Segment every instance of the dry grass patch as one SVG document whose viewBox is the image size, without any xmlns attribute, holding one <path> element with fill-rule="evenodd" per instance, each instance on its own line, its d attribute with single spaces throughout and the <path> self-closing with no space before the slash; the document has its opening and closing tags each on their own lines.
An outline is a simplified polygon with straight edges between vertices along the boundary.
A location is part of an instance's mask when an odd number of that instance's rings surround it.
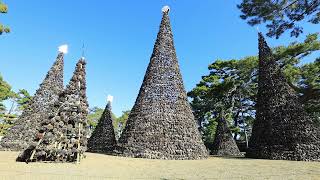
<svg viewBox="0 0 320 180">
<path fill-rule="evenodd" d="M 80 164 L 60 163 L 31 163 L 27 164 L 14 162 L 18 154 L 17 152 L 0 152 L 0 179 L 37 180 L 53 179 L 57 180 L 72 179 L 82 180 L 95 179 L 301 179 L 305 180 L 312 179 L 320 179 L 320 162 L 314 162 L 277 161 L 269 160 L 262 160 L 238 158 L 223 158 L 211 157 L 205 160 L 186 160 L 182 161 L 174 160 L 159 160 L 139 159 L 111 156 L 99 154 L 86 153 L 87 157 Z"/>
</svg>

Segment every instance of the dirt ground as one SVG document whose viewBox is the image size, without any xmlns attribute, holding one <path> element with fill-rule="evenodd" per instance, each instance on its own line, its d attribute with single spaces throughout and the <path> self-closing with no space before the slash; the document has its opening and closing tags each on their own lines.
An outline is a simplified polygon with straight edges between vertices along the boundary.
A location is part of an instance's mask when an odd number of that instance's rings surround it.
<svg viewBox="0 0 320 180">
<path fill-rule="evenodd" d="M 156 160 L 128 158 L 111 156 L 100 154 L 86 153 L 86 157 L 80 164 L 62 163 L 18 163 L 14 161 L 18 154 L 17 152 L 0 152 L 0 180 L 44 180 L 48 179 L 63 180 L 75 179 L 79 180 L 104 179 L 229 179 L 301 179 L 305 180 L 314 179 L 320 179 L 320 162 L 314 162 L 277 161 L 269 160 L 262 160 L 238 158 L 223 158 L 211 157 L 205 160 L 188 160 L 184 161 L 166 160 Z"/>
</svg>

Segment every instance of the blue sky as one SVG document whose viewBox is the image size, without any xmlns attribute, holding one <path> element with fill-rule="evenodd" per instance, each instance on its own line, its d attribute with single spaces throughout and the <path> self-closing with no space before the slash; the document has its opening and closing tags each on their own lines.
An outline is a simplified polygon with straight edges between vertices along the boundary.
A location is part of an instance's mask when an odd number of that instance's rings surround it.
<svg viewBox="0 0 320 180">
<path fill-rule="evenodd" d="M 0 63 L 0 72 L 6 81 L 10 83 L 15 91 L 24 87 L 33 95 L 57 56 L 57 46 L 64 44 L 69 44 L 69 52 L 65 57 L 65 85 L 69 81 L 76 63 L 81 56 L 83 42 L 86 46 L 85 54 L 87 61 L 87 94 L 90 106 L 104 107 L 106 103 L 106 98 L 108 94 L 114 95 L 113 110 L 118 117 L 123 110 L 131 109 L 133 105 L 141 85 L 157 34 L 161 18 L 161 8 L 168 4 L 171 8 L 170 14 L 176 49 L 185 85 L 187 91 L 191 90 L 201 78 L 201 76 L 208 73 L 207 66 L 216 59 L 229 59 L 242 57 L 257 54 L 257 28 L 251 27 L 238 17 L 240 13 L 236 6 L 240 0 L 233 1 L 219 0 L 204 0 L 200 1 L 188 0 L 154 0 L 150 1 L 110 0 L 79 0 L 75 1 L 57 0 L 29 0 L 23 3 L 17 0 L 2 0 L 9 5 L 9 14 L 1 15 L 0 22 L 10 26 L 12 30 L 11 34 L 1 36 L 0 45 L 1 58 Z M 291 38 L 286 34 L 277 40 L 268 39 L 270 46 L 284 45 L 296 40 L 302 40 L 303 36 L 299 39 Z M 306 33 L 319 31 L 320 26 L 304 24 Z M 305 62 L 313 61 L 313 58 L 306 58 Z M 266 32 L 261 24 L 259 30 Z"/>
</svg>

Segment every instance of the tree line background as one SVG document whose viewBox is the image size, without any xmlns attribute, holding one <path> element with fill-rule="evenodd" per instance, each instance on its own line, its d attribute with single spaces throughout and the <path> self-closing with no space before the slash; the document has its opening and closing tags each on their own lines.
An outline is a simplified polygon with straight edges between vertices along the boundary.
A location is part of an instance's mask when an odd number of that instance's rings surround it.
<svg viewBox="0 0 320 180">
<path fill-rule="evenodd" d="M 258 55 L 248 55 L 247 57 L 227 60 L 219 59 L 215 60 L 208 67 L 208 73 L 201 78 L 200 82 L 187 94 L 191 99 L 191 105 L 203 139 L 208 149 L 211 149 L 215 134 L 218 119 L 223 111 L 231 129 L 235 140 L 246 147 L 251 134 L 252 125 L 255 119 L 255 108 L 257 91 L 258 65 Z M 317 31 L 306 36 L 303 42 L 293 42 L 286 46 L 279 46 L 272 49 L 275 57 L 287 79 L 288 83 L 296 92 L 299 96 L 301 102 L 308 113 L 312 116 L 319 126 L 320 124 L 320 57 L 317 57 L 309 63 L 303 63 L 303 59 L 313 57 L 320 49 L 320 43 Z M 237 6 L 241 13 L 240 18 L 246 21 L 249 25 L 253 26 L 261 24 L 265 25 L 268 31 L 266 35 L 271 38 L 280 38 L 285 32 L 289 32 L 292 37 L 297 37 L 303 34 L 303 24 L 307 23 L 314 24 L 319 24 L 320 20 L 320 0 L 280 0 L 276 1 L 270 0 L 243 0 Z M 26 90 L 22 89 L 17 92 L 12 91 L 11 86 L 0 76 L 0 135 L 4 135 L 6 131 L 14 122 L 32 98 Z M 113 115 L 114 122 L 113 122 L 117 138 L 119 138 L 128 118 L 130 111 L 123 111 L 123 114 L 118 118 Z M 88 119 L 91 128 L 94 129 L 102 114 L 103 108 L 93 107 L 90 111 Z M 4 33 L 10 33 L 10 28 L 0 23 L 0 35 Z M 7 5 L 0 1 L 0 13 L 7 13 L 8 9 Z M 9 103 L 10 107 L 3 105 L 4 100 Z"/>
</svg>

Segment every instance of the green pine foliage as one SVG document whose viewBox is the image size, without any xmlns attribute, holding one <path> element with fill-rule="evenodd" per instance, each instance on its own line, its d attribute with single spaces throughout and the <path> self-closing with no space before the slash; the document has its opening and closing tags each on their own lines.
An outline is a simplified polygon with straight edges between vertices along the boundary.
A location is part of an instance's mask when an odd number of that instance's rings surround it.
<svg viewBox="0 0 320 180">
<path fill-rule="evenodd" d="M 126 123 L 128 119 L 130 112 L 130 110 L 126 110 L 128 111 L 123 111 L 121 116 L 115 119 L 115 121 L 113 125 L 114 125 L 115 135 L 116 133 L 116 139 L 119 139 L 126 125 Z"/>
<path fill-rule="evenodd" d="M 0 74 L 0 136 L 5 134 L 7 130 L 7 129 L 11 127 L 13 121 L 16 117 L 15 115 L 7 114 L 5 104 L 4 106 L 3 101 L 7 100 L 11 98 L 14 98 L 16 95 L 12 90 L 10 85 L 5 81 L 4 80 L 2 76 Z"/>
<path fill-rule="evenodd" d="M 118 129 L 120 122 L 122 127 L 123 127 L 122 129 L 124 128 L 128 119 L 130 112 L 130 110 L 126 110 L 128 111 L 123 111 L 121 116 L 118 118 L 116 118 L 114 126 L 118 128 L 115 129 Z"/>
<path fill-rule="evenodd" d="M 24 89 L 20 89 L 17 94 L 17 98 L 16 101 L 18 105 L 19 110 L 24 110 L 27 106 L 28 105 L 32 98 L 32 97 L 28 92 L 28 91 Z"/>
<path fill-rule="evenodd" d="M 97 107 L 92 107 L 94 108 L 90 109 L 88 116 L 88 123 L 91 129 L 93 130 L 97 125 L 103 113 L 104 109 Z"/>
<path fill-rule="evenodd" d="M 3 101 L 8 99 L 12 97 L 15 97 L 15 93 L 12 90 L 10 85 L 5 81 L 4 80 L 2 76 L 1 75 L 0 73 L 0 104 Z"/>
<path fill-rule="evenodd" d="M 320 24 L 320 0 L 257 0 L 243 0 L 238 6 L 242 13 L 240 17 L 248 22 L 248 24 L 252 26 L 260 24 L 265 24 L 269 31 L 266 36 L 279 38 L 285 31 L 290 31 L 291 35 L 297 37 L 304 31 L 301 25 L 306 22 L 313 24 Z"/>
<path fill-rule="evenodd" d="M 8 6 L 2 2 L 0 0 L 0 13 L 7 13 L 8 11 Z M 0 35 L 4 33 L 8 33 L 10 32 L 10 28 L 6 26 L 5 26 L 0 23 Z"/>
<path fill-rule="evenodd" d="M 19 90 L 16 94 L 12 89 L 11 86 L 5 81 L 4 80 L 2 76 L 0 74 L 0 135 L 5 135 L 8 129 L 9 128 L 13 125 L 14 121 L 18 119 L 17 118 L 21 111 L 23 111 L 32 98 L 27 91 L 27 90 L 23 89 Z M 2 103 L 7 100 L 10 100 L 11 104 L 10 108 L 6 109 L 8 108 Z"/>
</svg>

